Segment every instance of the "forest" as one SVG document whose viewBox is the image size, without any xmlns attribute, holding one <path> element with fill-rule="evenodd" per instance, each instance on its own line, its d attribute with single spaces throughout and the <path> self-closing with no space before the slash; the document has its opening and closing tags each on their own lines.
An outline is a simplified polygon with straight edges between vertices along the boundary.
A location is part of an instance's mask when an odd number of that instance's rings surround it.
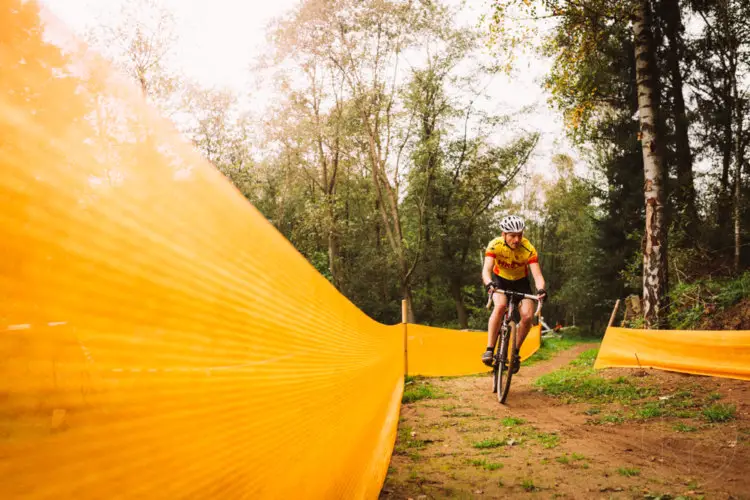
<svg viewBox="0 0 750 500">
<path fill-rule="evenodd" d="M 691 326 L 687 318 L 722 300 L 722 291 L 740 283 L 739 296 L 747 295 L 750 233 L 748 144 L 750 140 L 750 0 L 642 0 L 605 2 L 601 0 L 492 0 L 478 23 L 460 22 L 463 5 L 435 0 L 306 0 L 268 27 L 266 54 L 249 71 L 273 83 L 273 93 L 261 114 L 243 109 L 241 96 L 224 89 L 207 88 L 182 76 L 165 62 L 176 43 L 171 12 L 153 0 L 132 3 L 117 23 L 93 25 L 86 39 L 114 59 L 150 100 L 335 287 L 372 318 L 389 324 L 401 321 L 401 299 L 409 301 L 409 322 L 466 329 L 486 329 L 485 295 L 480 276 L 484 247 L 499 234 L 498 221 L 509 212 L 527 219 L 526 237 L 537 247 L 549 294 L 544 317 L 600 336 L 616 300 L 634 295 L 642 297 L 643 313 L 630 324 L 655 328 Z M 576 153 L 540 151 L 543 133 L 531 126 L 524 108 L 501 115 L 485 104 L 493 76 L 513 78 L 536 58 L 552 62 L 540 84 L 547 97 L 548 113 L 561 118 Z M 528 168 L 544 160 L 543 169 Z"/>
</svg>

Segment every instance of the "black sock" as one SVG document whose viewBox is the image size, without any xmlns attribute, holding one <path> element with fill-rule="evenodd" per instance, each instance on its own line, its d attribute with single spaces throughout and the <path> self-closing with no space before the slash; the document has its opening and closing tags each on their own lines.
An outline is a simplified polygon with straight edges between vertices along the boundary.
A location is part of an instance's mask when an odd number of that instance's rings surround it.
<svg viewBox="0 0 750 500">
<path fill-rule="evenodd" d="M 494 351 L 494 346 L 490 346 L 492 347 L 487 347 L 487 349 L 485 350 L 492 352 L 490 351 Z"/>
</svg>

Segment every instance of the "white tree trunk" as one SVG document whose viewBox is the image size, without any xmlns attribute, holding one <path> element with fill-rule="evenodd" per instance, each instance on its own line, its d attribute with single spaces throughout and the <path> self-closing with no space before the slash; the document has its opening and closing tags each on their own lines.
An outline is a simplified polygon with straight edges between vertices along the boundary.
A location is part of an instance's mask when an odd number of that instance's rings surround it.
<svg viewBox="0 0 750 500">
<path fill-rule="evenodd" d="M 667 279 L 667 228 L 665 222 L 664 199 L 664 175 L 661 136 L 659 138 L 656 89 L 654 45 L 652 40 L 650 10 L 648 0 L 638 0 L 634 11 L 633 27 L 635 42 L 636 74 L 645 181 L 644 186 L 646 223 L 645 228 L 643 283 L 644 317 L 647 328 L 660 327 L 665 324 L 668 286 Z"/>
</svg>

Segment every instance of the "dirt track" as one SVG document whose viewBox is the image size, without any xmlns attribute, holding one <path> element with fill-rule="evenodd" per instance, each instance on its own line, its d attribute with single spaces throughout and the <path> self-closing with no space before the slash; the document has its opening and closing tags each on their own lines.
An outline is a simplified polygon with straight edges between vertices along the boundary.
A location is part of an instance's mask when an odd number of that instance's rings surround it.
<svg viewBox="0 0 750 500">
<path fill-rule="evenodd" d="M 419 401 L 403 406 L 398 442 L 380 499 L 473 498 L 527 497 L 550 498 L 653 498 L 750 499 L 750 382 L 649 371 L 637 382 L 656 389 L 659 395 L 669 395 L 681 390 L 690 391 L 698 398 L 710 395 L 736 406 L 736 417 L 728 422 L 712 424 L 700 420 L 663 417 L 644 419 L 626 419 L 622 422 L 592 424 L 592 403 L 565 404 L 562 400 L 543 394 L 532 384 L 538 376 L 566 365 L 580 353 L 595 346 L 580 345 L 548 361 L 526 367 L 515 377 L 507 406 L 501 406 L 490 390 L 490 376 L 428 380 L 444 393 L 444 397 Z M 607 370 L 607 376 L 632 376 L 633 371 Z M 607 411 L 627 412 L 629 407 L 611 404 Z M 677 432 L 676 425 L 695 429 L 690 432 Z"/>
</svg>

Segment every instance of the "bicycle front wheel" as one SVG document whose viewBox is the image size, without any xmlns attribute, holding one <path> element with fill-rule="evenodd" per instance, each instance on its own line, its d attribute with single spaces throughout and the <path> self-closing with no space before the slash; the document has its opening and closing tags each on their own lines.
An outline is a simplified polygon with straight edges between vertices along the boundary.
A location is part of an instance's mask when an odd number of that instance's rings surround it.
<svg viewBox="0 0 750 500">
<path fill-rule="evenodd" d="M 504 404 L 508 396 L 514 367 L 514 362 L 512 354 L 514 350 L 517 328 L 515 322 L 510 322 L 509 332 L 504 343 L 502 355 L 501 359 L 505 359 L 507 368 L 498 378 L 497 392 L 499 403 Z"/>
</svg>

